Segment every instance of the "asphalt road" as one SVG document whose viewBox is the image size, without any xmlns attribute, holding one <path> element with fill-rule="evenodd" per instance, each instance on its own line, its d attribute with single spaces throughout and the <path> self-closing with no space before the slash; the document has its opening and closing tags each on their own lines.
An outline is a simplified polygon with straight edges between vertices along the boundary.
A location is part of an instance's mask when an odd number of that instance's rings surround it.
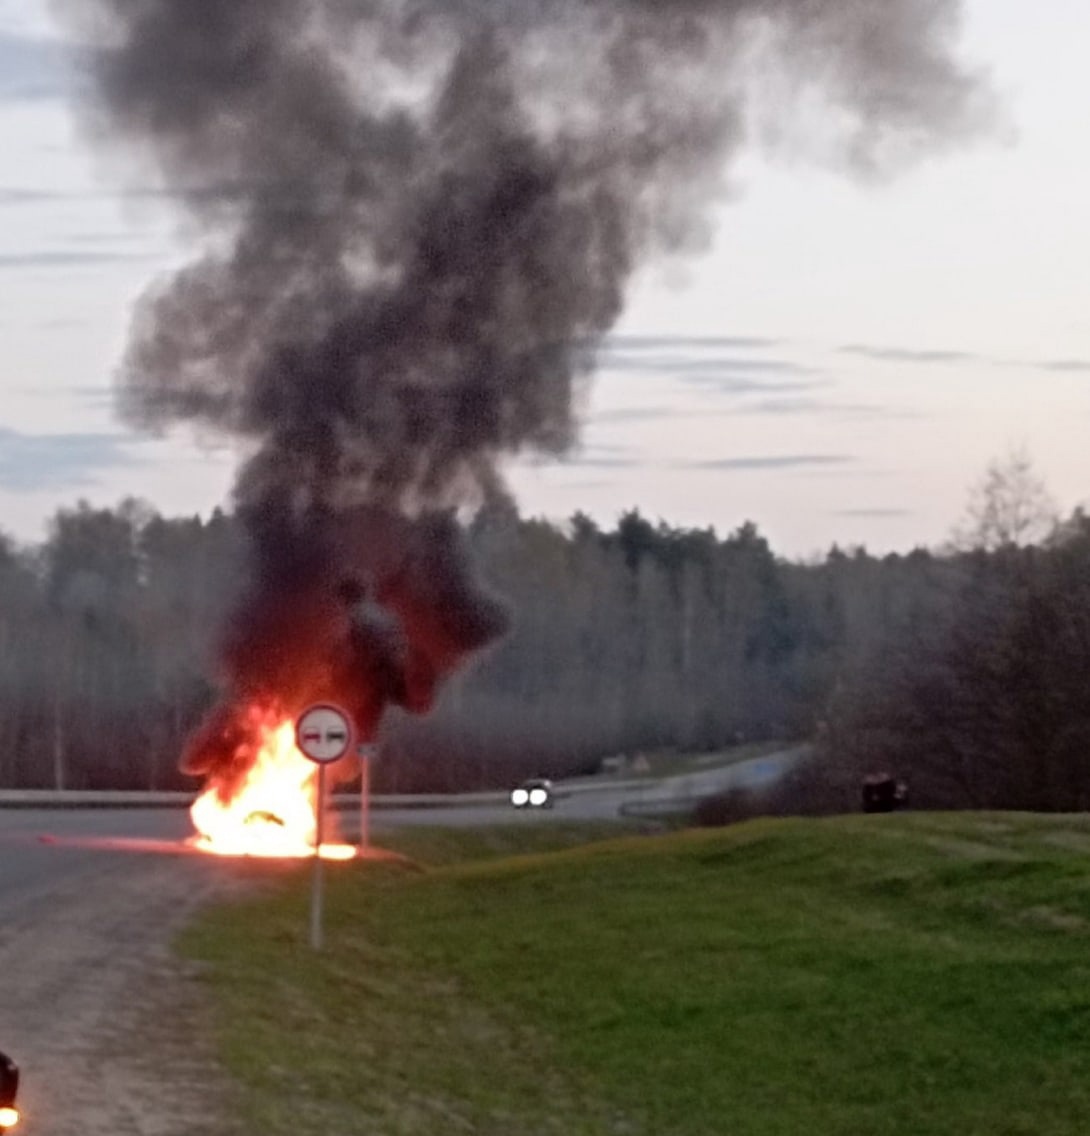
<svg viewBox="0 0 1090 1136">
<path fill-rule="evenodd" d="M 178 1136 L 195 1131 L 229 1134 L 222 1103 L 228 1090 L 212 1055 L 207 1012 L 196 974 L 169 951 L 170 940 L 201 904 L 247 884 L 247 865 L 211 863 L 199 856 L 135 855 L 107 847 L 43 842 L 42 838 L 110 841 L 119 833 L 137 837 L 181 835 L 188 824 L 181 814 L 2 811 L 0 815 L 0 1045 L 22 1066 L 21 1102 L 26 1136 Z"/>
</svg>

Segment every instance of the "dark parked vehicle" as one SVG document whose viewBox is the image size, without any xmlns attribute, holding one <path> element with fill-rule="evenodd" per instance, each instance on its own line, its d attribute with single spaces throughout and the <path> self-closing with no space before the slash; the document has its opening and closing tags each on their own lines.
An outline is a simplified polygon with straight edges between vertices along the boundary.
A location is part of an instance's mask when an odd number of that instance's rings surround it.
<svg viewBox="0 0 1090 1136">
<path fill-rule="evenodd" d="M 863 779 L 862 788 L 862 799 L 863 811 L 870 813 L 895 811 L 907 805 L 908 789 L 906 784 L 887 772 L 868 773 Z"/>
</svg>

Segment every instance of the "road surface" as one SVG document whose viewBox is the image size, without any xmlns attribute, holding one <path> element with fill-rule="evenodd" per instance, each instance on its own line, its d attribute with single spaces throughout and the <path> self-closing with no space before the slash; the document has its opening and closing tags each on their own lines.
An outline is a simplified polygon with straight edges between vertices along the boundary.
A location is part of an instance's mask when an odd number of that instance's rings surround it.
<svg viewBox="0 0 1090 1136">
<path fill-rule="evenodd" d="M 0 1043 L 23 1067 L 22 1101 L 27 1136 L 185 1136 L 193 1132 L 234 1136 L 224 1121 L 228 1089 L 210 1052 L 210 1028 L 197 972 L 171 954 L 170 940 L 202 903 L 247 889 L 283 869 L 275 863 L 223 860 L 189 853 L 163 854 L 179 847 L 191 831 L 187 812 L 171 809 L 79 810 L 0 809 Z M 408 825 L 528 824 L 616 818 L 625 803 L 675 798 L 679 800 L 733 786 L 766 784 L 799 757 L 797 751 L 657 782 L 587 782 L 561 786 L 555 809 L 516 811 L 506 804 L 374 811 L 371 829 L 380 843 L 383 832 Z M 345 837 L 352 838 L 356 814 L 341 813 Z"/>
<path fill-rule="evenodd" d="M 21 1100 L 27 1136 L 178 1136 L 186 1132 L 230 1133 L 222 1122 L 226 1087 L 212 1058 L 203 998 L 193 969 L 178 962 L 169 951 L 170 939 L 200 904 L 243 883 L 239 865 L 208 864 L 200 857 L 143 856 L 37 843 L 38 832 L 100 835 L 112 831 L 178 829 L 184 818 L 2 812 L 0 816 L 0 1045 L 16 1059 L 22 1070 Z"/>
</svg>

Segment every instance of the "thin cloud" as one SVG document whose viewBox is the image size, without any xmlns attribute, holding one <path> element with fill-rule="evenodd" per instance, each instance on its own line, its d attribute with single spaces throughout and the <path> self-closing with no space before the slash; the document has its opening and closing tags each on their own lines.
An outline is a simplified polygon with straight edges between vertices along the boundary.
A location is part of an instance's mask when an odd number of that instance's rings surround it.
<svg viewBox="0 0 1090 1136">
<path fill-rule="evenodd" d="M 0 207 L 9 206 L 14 206 L 52 202 L 70 199 L 71 195 L 55 191 L 30 187 L 0 186 Z"/>
<path fill-rule="evenodd" d="M 726 375 L 710 376 L 682 376 L 681 380 L 702 398 L 712 401 L 725 397 L 735 398 L 740 396 L 755 395 L 786 396 L 828 387 L 831 383 L 827 380 L 770 381 Z M 724 411 L 736 409 L 736 405 L 720 408 Z M 705 407 L 698 412 L 702 414 Z"/>
<path fill-rule="evenodd" d="M 687 416 L 687 412 L 668 407 L 623 407 L 591 412 L 588 416 L 589 420 L 601 425 L 608 424 L 623 424 L 650 421 L 662 421 Z"/>
<path fill-rule="evenodd" d="M 13 253 L 0 253 L 0 269 L 67 268 L 95 266 L 114 263 L 145 262 L 154 258 L 146 252 L 97 251 L 66 249 L 58 249 Z"/>
<path fill-rule="evenodd" d="M 1072 373 L 1090 373 L 1090 361 L 1077 359 L 1058 359 L 1042 361 L 1036 364 L 1042 369 L 1053 372 Z"/>
<path fill-rule="evenodd" d="M 98 247 L 105 246 L 119 252 L 124 246 L 137 246 L 146 252 L 149 243 L 157 239 L 145 231 L 135 230 L 102 229 L 102 230 L 75 231 L 60 235 L 60 239 L 65 245 Z"/>
<path fill-rule="evenodd" d="M 783 359 L 753 359 L 736 356 L 732 357 L 711 357 L 706 359 L 676 360 L 671 364 L 672 370 L 692 373 L 698 375 L 715 375 L 723 371 L 766 374 L 812 375 L 821 373 L 818 368 Z"/>
<path fill-rule="evenodd" d="M 828 382 L 801 382 L 769 383 L 725 378 L 721 383 L 713 385 L 710 381 L 703 384 L 703 390 L 732 395 L 771 394 L 775 396 L 729 405 L 686 408 L 665 406 L 612 408 L 591 412 L 586 419 L 598 426 L 626 425 L 647 422 L 681 421 L 740 415 L 771 416 L 816 415 L 855 420 L 879 421 L 918 420 L 934 417 L 924 411 L 882 404 L 827 401 L 802 393 L 831 386 Z"/>
<path fill-rule="evenodd" d="M 131 191 L 91 190 L 68 191 L 36 186 L 26 186 L 10 185 L 0 187 L 0 207 L 60 203 L 64 204 L 121 200 L 135 195 Z"/>
<path fill-rule="evenodd" d="M 43 385 L 35 386 L 24 386 L 16 388 L 17 393 L 24 396 L 34 396 L 52 401 L 59 397 L 69 397 L 79 402 L 86 408 L 113 407 L 116 397 L 113 388 L 107 386 L 85 385 L 55 387 Z"/>
<path fill-rule="evenodd" d="M 787 398 L 770 398 L 738 406 L 734 412 L 744 414 L 778 416 L 801 415 L 821 415 L 860 420 L 914 420 L 929 417 L 924 412 L 877 404 L 828 402 L 810 397 L 791 397 Z"/>
<path fill-rule="evenodd" d="M 629 469 L 646 464 L 646 459 L 637 448 L 629 445 L 609 443 L 596 443 L 562 456 L 542 455 L 533 455 L 525 459 L 522 464 L 534 468 L 544 467 L 594 470 Z"/>
<path fill-rule="evenodd" d="M 0 427 L 0 488 L 17 492 L 30 492 L 80 487 L 96 483 L 96 473 L 109 469 L 131 466 L 138 463 L 125 447 L 125 440 L 121 435 L 102 433 L 72 433 L 33 435 Z"/>
<path fill-rule="evenodd" d="M 782 345 L 784 341 L 770 338 L 742 336 L 667 336 L 615 335 L 607 338 L 606 343 L 608 348 L 622 351 L 709 350 L 763 349 Z"/>
<path fill-rule="evenodd" d="M 621 444 L 597 443 L 561 458 L 557 464 L 568 467 L 576 467 L 586 469 L 624 469 L 633 468 L 644 463 L 645 459 L 635 447 Z"/>
<path fill-rule="evenodd" d="M 643 353 L 607 350 L 598 354 L 597 363 L 600 370 L 640 374 L 648 373 L 659 374 L 664 373 L 681 377 L 717 377 L 725 373 L 748 375 L 757 374 L 771 374 L 810 375 L 820 373 L 816 368 L 780 358 L 753 358 L 737 355 L 687 356 L 683 355 Z"/>
<path fill-rule="evenodd" d="M 735 411 L 740 414 L 779 415 L 809 414 L 826 412 L 829 408 L 827 404 L 810 397 L 766 398 L 760 401 L 741 405 Z"/>
<path fill-rule="evenodd" d="M 728 472 L 737 471 L 778 470 L 788 470 L 812 467 L 821 467 L 845 465 L 853 463 L 858 459 L 850 455 L 808 454 L 791 454 L 787 455 L 770 455 L 702 460 L 680 461 L 673 463 L 673 467 L 679 469 Z"/>
<path fill-rule="evenodd" d="M 877 346 L 861 344 L 849 344 L 839 348 L 840 353 L 858 356 L 878 361 L 902 362 L 922 364 L 941 364 L 990 361 L 983 357 L 962 351 L 914 349 Z"/>
<path fill-rule="evenodd" d="M 151 187 L 138 187 L 119 189 L 93 189 L 64 190 L 39 186 L 0 185 L 0 206 L 14 206 L 61 203 L 65 204 L 95 202 L 115 203 L 129 201 L 170 200 L 186 196 L 195 197 L 225 196 L 224 192 L 213 190 L 193 190 L 188 193 Z"/>
<path fill-rule="evenodd" d="M 839 348 L 839 353 L 854 355 L 878 361 L 911 363 L 929 365 L 973 363 L 1002 367 L 1032 368 L 1057 373 L 1090 373 L 1090 360 L 1075 358 L 1061 358 L 1032 360 L 1000 358 L 953 350 L 931 350 L 898 348 L 857 344 L 850 344 Z"/>
<path fill-rule="evenodd" d="M 612 442 L 595 442 L 576 451 L 577 454 L 617 455 L 624 454 L 631 454 L 635 452 L 635 448 L 629 444 Z"/>
<path fill-rule="evenodd" d="M 596 426 L 625 426 L 636 423 L 655 423 L 655 421 L 684 421 L 692 419 L 726 418 L 736 411 L 729 407 L 712 407 L 702 406 L 689 408 L 681 407 L 618 407 L 611 410 L 594 410 L 586 419 Z"/>
<path fill-rule="evenodd" d="M 102 408 L 113 409 L 116 405 L 116 391 L 110 387 L 88 385 L 69 388 L 68 392 L 89 408 Z"/>
<path fill-rule="evenodd" d="M 850 517 L 866 519 L 891 519 L 908 517 L 916 515 L 913 510 L 888 507 L 890 508 L 852 508 L 835 510 L 829 515 L 844 517 Z"/>
<path fill-rule="evenodd" d="M 770 377 L 812 376 L 822 374 L 817 368 L 767 353 L 767 349 L 784 345 L 779 340 L 744 336 L 711 336 L 617 335 L 607 338 L 594 355 L 598 370 L 622 374 L 662 376 L 702 386 L 713 385 L 719 390 L 732 393 L 755 389 Z"/>
<path fill-rule="evenodd" d="M 599 479 L 583 480 L 569 481 L 564 483 L 564 487 L 566 491 L 577 490 L 583 491 L 610 488 L 617 484 L 616 482 Z"/>
<path fill-rule="evenodd" d="M 70 316 L 64 317 L 50 317 L 39 320 L 33 326 L 40 330 L 54 332 L 86 326 L 86 320 Z"/>
<path fill-rule="evenodd" d="M 631 469 L 643 464 L 641 460 L 634 458 L 604 456 L 600 457 L 591 456 L 566 459 L 559 463 L 564 466 L 588 469 Z"/>
</svg>

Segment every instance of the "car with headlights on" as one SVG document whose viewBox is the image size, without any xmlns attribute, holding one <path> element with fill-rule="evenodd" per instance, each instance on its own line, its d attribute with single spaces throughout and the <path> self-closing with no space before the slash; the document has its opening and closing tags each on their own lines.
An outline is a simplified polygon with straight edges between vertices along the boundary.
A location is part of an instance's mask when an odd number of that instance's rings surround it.
<svg viewBox="0 0 1090 1136">
<path fill-rule="evenodd" d="M 511 803 L 516 809 L 533 808 L 552 808 L 554 803 L 554 789 L 551 781 L 540 778 L 534 778 L 523 782 L 512 790 L 510 796 Z"/>
</svg>

